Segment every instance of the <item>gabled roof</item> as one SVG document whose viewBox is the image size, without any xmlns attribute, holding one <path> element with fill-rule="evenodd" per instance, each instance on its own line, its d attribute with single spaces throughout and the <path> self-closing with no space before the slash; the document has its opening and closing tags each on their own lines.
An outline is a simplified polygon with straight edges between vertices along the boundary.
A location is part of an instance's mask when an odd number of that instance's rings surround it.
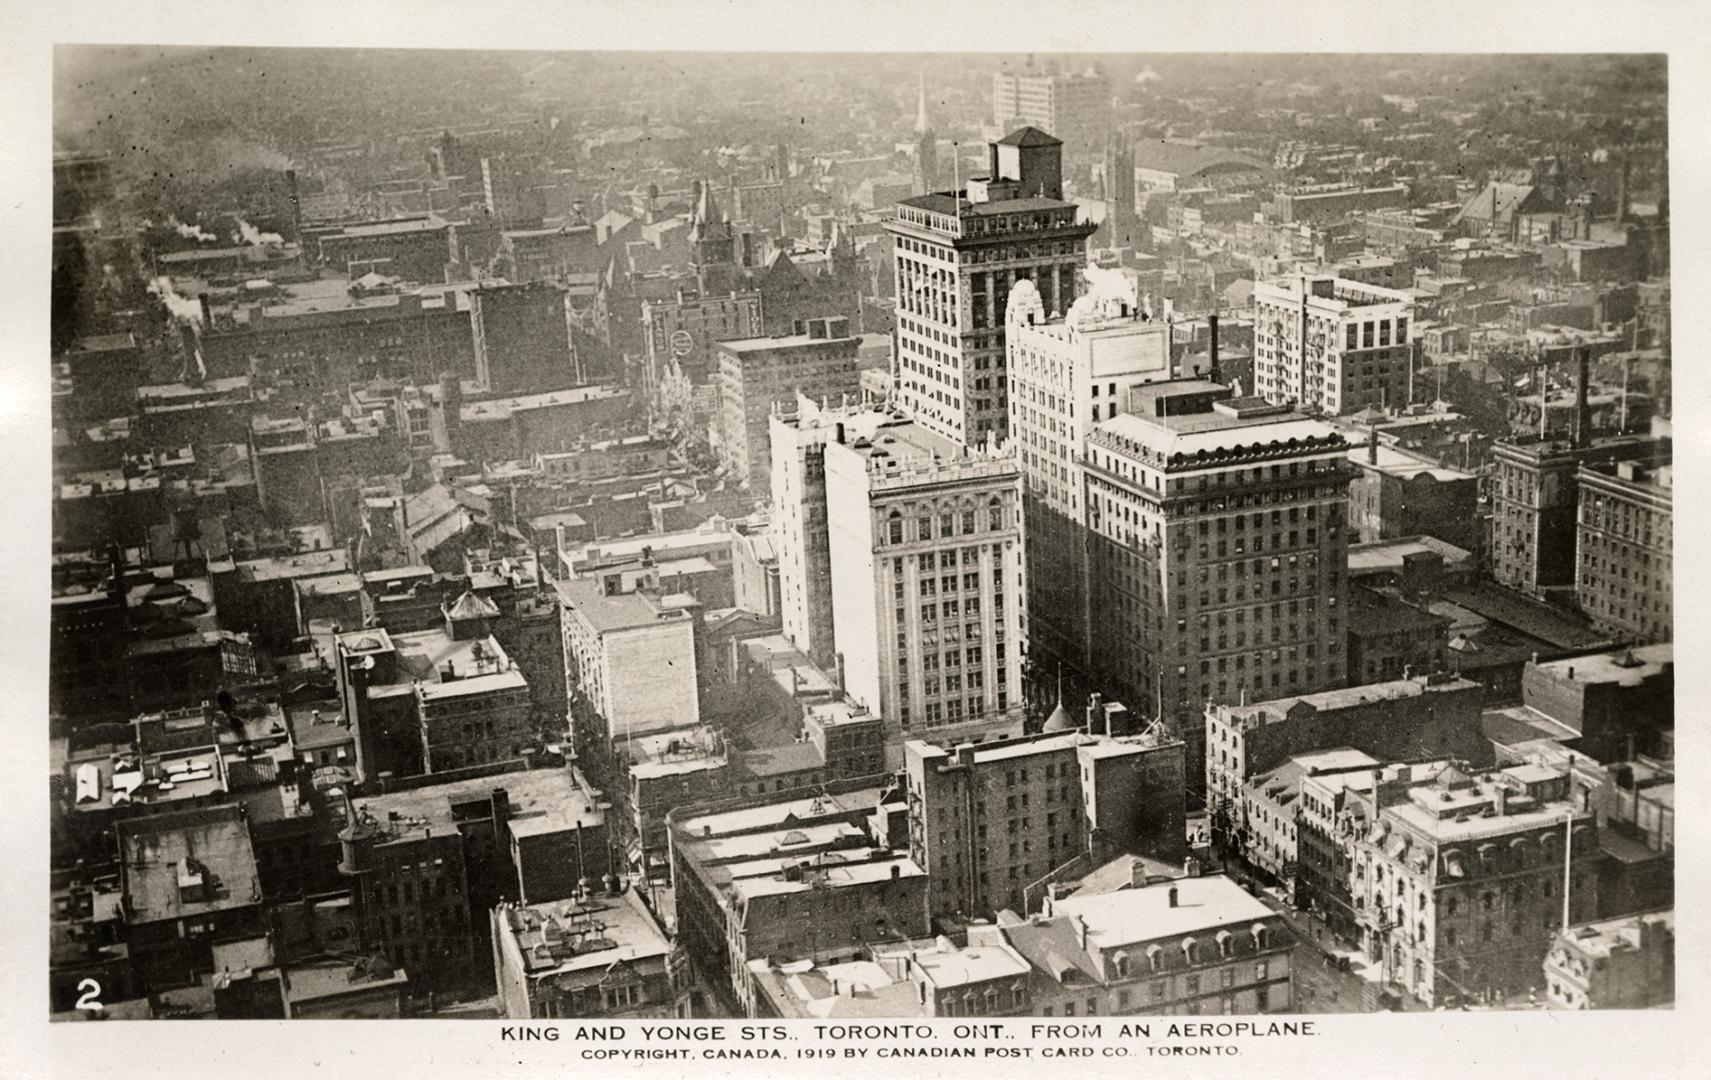
<svg viewBox="0 0 1711 1080">
<path fill-rule="evenodd" d="M 1530 185 L 1496 182 L 1492 182 L 1464 206 L 1455 219 L 1458 223 L 1465 220 L 1491 221 L 1510 216 L 1517 212 L 1534 212 L 1546 209 L 1543 196 L 1536 187 Z"/>
<path fill-rule="evenodd" d="M 1061 146 L 1062 141 L 1039 129 L 1031 126 L 1026 126 L 1006 136 L 998 141 L 997 145 L 1010 145 L 1029 148 L 1038 147 Z"/>
</svg>

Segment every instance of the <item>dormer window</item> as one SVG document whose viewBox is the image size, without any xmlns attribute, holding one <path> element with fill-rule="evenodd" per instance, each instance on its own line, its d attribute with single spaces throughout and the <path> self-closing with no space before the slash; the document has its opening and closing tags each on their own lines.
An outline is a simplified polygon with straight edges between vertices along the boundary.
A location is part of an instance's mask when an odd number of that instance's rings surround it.
<svg viewBox="0 0 1711 1080">
<path fill-rule="evenodd" d="M 1257 950 L 1265 950 L 1269 944 L 1270 928 L 1262 924 L 1254 924 L 1250 930 Z"/>
</svg>

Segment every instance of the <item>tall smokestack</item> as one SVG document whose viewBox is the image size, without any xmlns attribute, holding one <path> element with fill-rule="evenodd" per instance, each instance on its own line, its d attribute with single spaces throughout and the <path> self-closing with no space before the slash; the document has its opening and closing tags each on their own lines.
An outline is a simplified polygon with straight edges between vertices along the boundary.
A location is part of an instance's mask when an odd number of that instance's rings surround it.
<svg viewBox="0 0 1711 1080">
<path fill-rule="evenodd" d="M 1624 151 L 1621 158 L 1616 201 L 1616 219 L 1618 223 L 1624 222 L 1628 219 L 1630 212 L 1630 197 L 1631 159 L 1628 153 Z"/>
<path fill-rule="evenodd" d="M 1586 447 L 1591 442 L 1591 419 L 1588 401 L 1591 352 L 1590 346 L 1582 346 L 1577 351 L 1577 372 L 1576 381 L 1573 444 L 1577 449 Z"/>
<path fill-rule="evenodd" d="M 191 385 L 199 385 L 206 377 L 206 370 L 200 347 L 198 324 L 190 320 L 180 320 L 179 326 L 184 357 L 184 363 L 180 373 L 181 382 Z"/>
<path fill-rule="evenodd" d="M 1375 425 L 1371 430 L 1368 443 L 1368 463 L 1372 465 L 1376 465 L 1378 460 L 1379 438 L 1378 430 Z"/>
<path fill-rule="evenodd" d="M 212 325 L 211 305 L 209 293 L 203 292 L 198 294 L 198 300 L 201 313 L 202 325 L 211 329 Z"/>
<path fill-rule="evenodd" d="M 1219 316 L 1215 313 L 1208 316 L 1209 332 L 1209 352 L 1210 380 L 1215 383 L 1222 383 L 1219 360 Z"/>
</svg>

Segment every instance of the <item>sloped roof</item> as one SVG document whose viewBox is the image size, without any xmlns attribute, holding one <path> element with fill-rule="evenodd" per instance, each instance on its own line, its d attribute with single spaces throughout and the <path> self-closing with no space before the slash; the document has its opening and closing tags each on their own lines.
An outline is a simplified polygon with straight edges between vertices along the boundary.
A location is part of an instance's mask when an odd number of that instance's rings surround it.
<svg viewBox="0 0 1711 1080">
<path fill-rule="evenodd" d="M 1060 700 L 1042 728 L 1042 732 L 1056 732 L 1073 730 L 1078 726 Z"/>
<path fill-rule="evenodd" d="M 1153 138 L 1138 140 L 1134 146 L 1135 167 L 1183 176 L 1191 176 L 1219 167 L 1265 170 L 1264 163 L 1230 150 L 1204 144 Z"/>
<path fill-rule="evenodd" d="M 499 615 L 499 610 L 492 602 L 469 591 L 465 591 L 449 610 L 448 615 L 452 620 L 494 618 Z"/>
<path fill-rule="evenodd" d="M 1038 147 L 1061 146 L 1063 141 L 1033 126 L 1027 126 L 1011 133 L 998 141 L 998 145 L 1010 145 L 1029 148 Z"/>
<path fill-rule="evenodd" d="M 1517 212 L 1543 210 L 1543 200 L 1535 186 L 1498 182 L 1492 182 L 1462 208 L 1455 220 L 1459 222 L 1466 220 L 1489 221 L 1509 216 Z"/>
</svg>

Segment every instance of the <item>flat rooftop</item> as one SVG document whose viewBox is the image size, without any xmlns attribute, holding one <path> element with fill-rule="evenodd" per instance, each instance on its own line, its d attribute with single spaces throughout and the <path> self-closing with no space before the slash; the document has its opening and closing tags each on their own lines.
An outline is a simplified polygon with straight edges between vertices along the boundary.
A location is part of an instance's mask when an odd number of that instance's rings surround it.
<svg viewBox="0 0 1711 1080">
<path fill-rule="evenodd" d="M 449 222 L 434 216 L 421 218 L 345 225 L 335 232 L 322 237 L 323 241 L 330 239 L 372 237 L 429 232 L 445 229 Z"/>
<path fill-rule="evenodd" d="M 1299 793 L 1303 780 L 1309 776 L 1347 771 L 1354 771 L 1381 764 L 1377 759 L 1358 749 L 1345 747 L 1295 756 L 1273 769 L 1250 778 L 1245 785 L 1273 802 L 1288 803 Z"/>
<path fill-rule="evenodd" d="M 1382 814 L 1405 824 L 1415 831 L 1441 844 L 1455 843 L 1506 835 L 1554 825 L 1561 827 L 1572 804 L 1564 800 L 1538 804 L 1537 808 L 1513 809 L 1506 813 L 1489 817 L 1480 816 L 1477 812 L 1461 821 L 1453 817 L 1440 817 L 1412 801 L 1386 807 Z M 1489 794 L 1481 793 L 1471 805 L 1476 809 L 1489 803 Z M 1414 798 L 1420 789 L 1411 789 L 1409 797 Z M 1418 796 L 1430 799 L 1429 795 Z"/>
<path fill-rule="evenodd" d="M 1440 466 L 1397 449 L 1393 446 L 1381 443 L 1374 454 L 1369 446 L 1352 446 L 1347 455 L 1349 461 L 1358 467 L 1408 479 L 1426 476 L 1441 482 L 1470 481 L 1476 480 L 1474 474 Z"/>
<path fill-rule="evenodd" d="M 247 823 L 236 806 L 225 806 L 138 819 L 120 825 L 125 888 L 134 910 L 136 923 L 172 920 L 260 904 L 259 873 Z"/>
<path fill-rule="evenodd" d="M 488 399 L 474 402 L 466 401 L 461 406 L 460 417 L 465 422 L 495 421 L 507 419 L 516 413 L 548 408 L 572 406 L 627 396 L 629 392 L 626 387 L 595 385 L 555 391 Z"/>
<path fill-rule="evenodd" d="M 885 789 L 873 787 L 837 794 L 818 794 L 724 811 L 717 811 L 684 819 L 677 823 L 685 838 L 717 837 L 737 833 L 768 829 L 854 811 L 867 811 L 877 807 Z"/>
<path fill-rule="evenodd" d="M 817 337 L 806 334 L 793 334 L 780 336 L 724 340 L 716 343 L 716 349 L 740 354 L 744 353 L 783 350 L 821 345 L 829 346 L 846 344 L 857 339 L 855 335 L 847 334 L 841 337 Z"/>
<path fill-rule="evenodd" d="M 1643 925 L 1661 929 L 1673 935 L 1675 924 L 1675 914 L 1672 910 L 1631 915 L 1569 927 L 1561 936 L 1576 949 L 1590 956 L 1605 958 L 1618 951 L 1639 949 Z"/>
<path fill-rule="evenodd" d="M 387 964 L 384 972 L 347 961 L 329 961 L 290 966 L 282 970 L 285 993 L 288 1000 L 296 1004 L 386 988 L 404 989 L 409 981 L 405 968 L 393 969 Z"/>
<path fill-rule="evenodd" d="M 618 746 L 628 759 L 630 775 L 645 779 L 722 768 L 729 764 L 723 748 L 710 728 L 701 727 L 647 735 L 625 740 Z"/>
<path fill-rule="evenodd" d="M 748 899 L 831 889 L 857 887 L 904 879 L 923 878 L 927 874 L 914 860 L 880 848 L 859 848 L 824 852 L 812 857 L 812 866 L 804 868 L 799 876 L 789 873 L 782 867 L 763 876 L 732 876 L 730 887 L 738 896 Z"/>
<path fill-rule="evenodd" d="M 1233 719 L 1251 719 L 1261 723 L 1281 722 L 1287 713 L 1298 704 L 1306 703 L 1323 712 L 1347 709 L 1370 702 L 1423 696 L 1432 693 L 1448 693 L 1477 688 L 1480 684 L 1457 677 L 1448 677 L 1432 683 L 1424 676 L 1325 691 L 1313 694 L 1284 697 L 1246 705 L 1218 706 L 1219 711 Z"/>
<path fill-rule="evenodd" d="M 1632 686 L 1659 675 L 1673 666 L 1673 643 L 1658 644 L 1540 663 L 1538 669 L 1559 679 L 1587 683 L 1615 683 Z"/>
<path fill-rule="evenodd" d="M 1053 915 L 1078 917 L 1087 925 L 1089 950 L 1118 948 L 1136 943 L 1228 928 L 1243 928 L 1275 918 L 1273 910 L 1225 876 L 1186 877 L 1172 882 L 1095 895 L 1076 895 L 1053 902 Z M 1178 900 L 1174 907 L 1169 900 L 1173 890 Z"/>
<path fill-rule="evenodd" d="M 605 633 L 654 625 L 662 621 L 662 611 L 643 594 L 634 592 L 606 595 L 600 582 L 590 579 L 554 580 L 554 589 L 567 608 L 588 622 L 596 632 Z"/>
<path fill-rule="evenodd" d="M 774 965 L 765 958 L 750 961 L 751 978 L 767 989 L 769 997 L 784 1009 L 787 1018 L 841 1019 L 860 1018 L 892 1019 L 925 1015 L 914 985 L 908 981 L 895 981 L 880 964 L 868 959 L 825 965 L 815 964 L 811 958 Z"/>
<path fill-rule="evenodd" d="M 1219 412 L 1203 412 L 1161 417 L 1122 414 L 1098 423 L 1098 430 L 1129 441 L 1165 458 L 1179 453 L 1190 457 L 1199 451 L 1220 452 L 1287 442 L 1291 440 L 1326 439 L 1338 435 L 1335 428 L 1325 422 L 1294 413 L 1238 417 Z"/>
<path fill-rule="evenodd" d="M 928 983 L 940 989 L 982 983 L 997 979 L 1026 977 L 1031 971 L 1031 966 L 1017 951 L 1005 945 L 984 945 L 959 948 L 941 946 L 932 950 L 910 950 L 909 955 L 914 966 Z"/>
<path fill-rule="evenodd" d="M 348 574 L 351 568 L 349 554 L 343 549 L 335 549 L 305 552 L 289 556 L 275 557 L 243 561 L 237 564 L 237 571 L 245 580 L 256 582 Z"/>
<path fill-rule="evenodd" d="M 384 833 L 382 840 L 412 840 L 428 836 L 448 836 L 457 834 L 459 818 L 452 810 L 454 804 L 488 800 L 497 787 L 508 793 L 512 823 L 542 817 L 568 831 L 576 820 L 600 822 L 604 812 L 582 789 L 568 768 L 551 768 L 511 772 L 374 795 L 356 800 L 356 810 Z"/>
<path fill-rule="evenodd" d="M 439 683 L 449 663 L 455 678 L 448 685 L 478 676 L 499 674 L 512 669 L 510 659 L 492 635 L 458 641 L 441 628 L 392 635 L 388 638 L 398 654 L 399 667 L 406 679 L 423 682 Z M 359 646 L 365 638 L 373 637 L 372 631 L 363 630 L 340 635 L 340 639 L 355 637 Z"/>
<path fill-rule="evenodd" d="M 503 909 L 498 931 L 514 940 L 530 979 L 581 971 L 605 972 L 623 962 L 669 956 L 672 946 L 655 918 L 632 888 L 617 896 L 601 893 L 584 898 Z"/>
<path fill-rule="evenodd" d="M 1406 556 L 1433 553 L 1441 556 L 1446 569 L 1466 565 L 1472 556 L 1470 552 L 1433 537 L 1424 535 L 1352 545 L 1348 547 L 1348 568 L 1351 575 L 1389 571 L 1401 572 Z"/>
</svg>

